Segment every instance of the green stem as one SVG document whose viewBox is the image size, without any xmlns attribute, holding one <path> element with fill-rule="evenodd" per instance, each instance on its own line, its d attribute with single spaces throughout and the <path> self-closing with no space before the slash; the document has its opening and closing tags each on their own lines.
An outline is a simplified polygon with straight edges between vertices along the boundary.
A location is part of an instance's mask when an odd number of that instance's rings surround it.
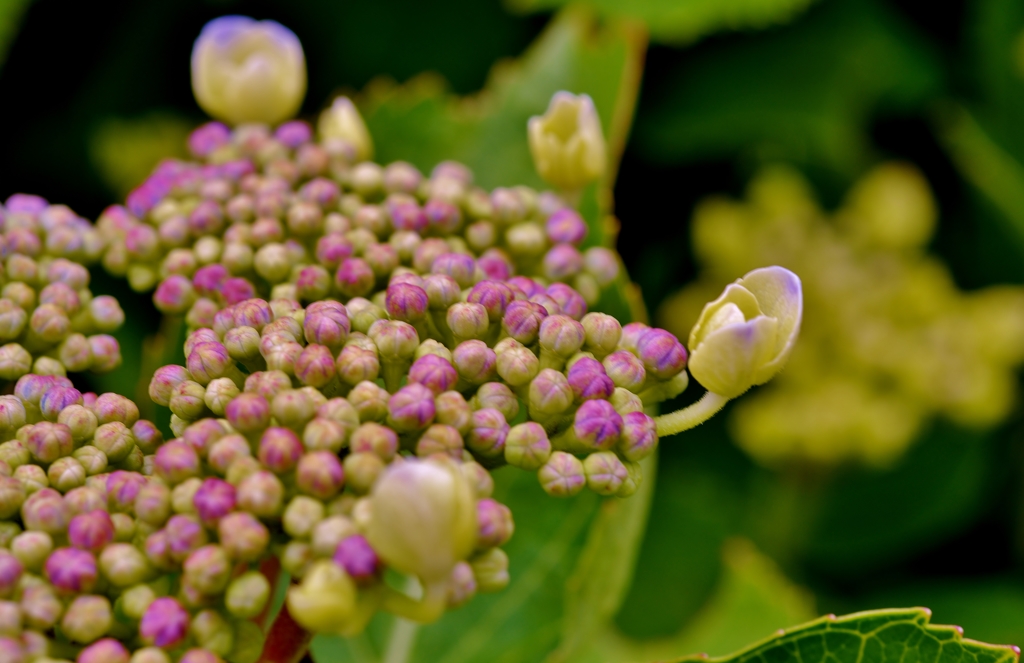
<svg viewBox="0 0 1024 663">
<path fill-rule="evenodd" d="M 676 434 L 695 427 L 708 420 L 724 407 L 729 399 L 709 391 L 698 401 L 685 408 L 656 418 L 657 431 L 658 437 L 663 437 Z"/>
<path fill-rule="evenodd" d="M 446 580 L 425 585 L 422 598 L 418 600 L 392 588 L 385 586 L 382 604 L 383 609 L 396 615 L 420 623 L 430 623 L 435 621 L 443 615 L 446 607 L 448 587 Z"/>
</svg>

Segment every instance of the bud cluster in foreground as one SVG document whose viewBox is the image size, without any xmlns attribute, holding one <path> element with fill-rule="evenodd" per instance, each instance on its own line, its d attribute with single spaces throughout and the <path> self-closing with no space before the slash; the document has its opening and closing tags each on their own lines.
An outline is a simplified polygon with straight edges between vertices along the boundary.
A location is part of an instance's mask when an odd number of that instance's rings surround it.
<svg viewBox="0 0 1024 663">
<path fill-rule="evenodd" d="M 124 323 L 124 314 L 115 298 L 106 295 L 94 296 L 89 288 L 90 274 L 86 266 L 98 260 L 104 249 L 104 238 L 89 222 L 62 205 L 51 205 L 37 195 L 14 194 L 0 208 L 0 376 L 0 380 L 13 381 L 29 373 L 64 376 L 83 371 L 107 372 L 121 364 L 120 346 L 111 334 Z"/>
</svg>

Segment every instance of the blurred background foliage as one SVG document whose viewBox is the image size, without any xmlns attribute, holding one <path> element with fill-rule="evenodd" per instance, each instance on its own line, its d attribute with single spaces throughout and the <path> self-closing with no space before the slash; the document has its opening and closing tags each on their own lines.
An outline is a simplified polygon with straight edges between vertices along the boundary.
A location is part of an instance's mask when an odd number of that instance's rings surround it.
<svg viewBox="0 0 1024 663">
<path fill-rule="evenodd" d="M 499 472 L 499 498 L 513 508 L 519 528 L 509 547 L 513 584 L 424 629 L 380 618 L 357 640 L 319 638 L 312 655 L 320 661 L 489 661 L 630 661 L 705 651 L 716 656 L 819 614 L 892 606 L 928 605 L 936 622 L 962 625 L 972 639 L 1024 645 L 1024 431 L 1017 366 L 1024 353 L 1024 4 L 1016 0 L 955 0 L 942 6 L 898 0 L 542 0 L 411 2 L 183 0 L 171 3 L 113 0 L 100 6 L 68 0 L 0 0 L 0 194 L 35 192 L 93 219 L 143 177 L 160 157 L 181 155 L 186 131 L 204 118 L 192 99 L 187 63 L 193 40 L 206 20 L 231 12 L 278 20 L 298 33 L 306 51 L 311 81 L 302 116 L 312 119 L 338 91 L 354 95 L 374 136 L 380 162 L 403 158 L 426 170 L 443 157 L 471 164 L 483 185 L 539 184 L 526 154 L 525 119 L 542 111 L 554 89 L 593 95 L 619 172 L 584 195 L 583 205 L 596 230 L 590 241 L 616 244 L 638 290 L 624 287 L 601 305 L 621 316 L 642 317 L 644 307 L 684 339 L 700 302 L 755 263 L 779 261 L 802 274 L 808 293 L 807 330 L 791 370 L 694 431 L 663 441 L 654 480 L 631 500 L 602 502 L 591 494 L 553 503 L 530 478 Z M 178 351 L 147 298 L 96 272 L 93 290 L 117 294 L 130 318 L 120 336 L 126 364 L 91 387 L 146 398 L 139 384 Z M 671 408 L 700 397 L 693 385 Z M 752 418 L 759 406 L 777 421 Z"/>
</svg>

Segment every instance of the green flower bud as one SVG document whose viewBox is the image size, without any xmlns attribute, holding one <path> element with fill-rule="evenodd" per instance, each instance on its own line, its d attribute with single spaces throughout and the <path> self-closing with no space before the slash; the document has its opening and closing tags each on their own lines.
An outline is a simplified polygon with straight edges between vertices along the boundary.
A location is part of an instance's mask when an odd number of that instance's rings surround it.
<svg viewBox="0 0 1024 663">
<path fill-rule="evenodd" d="M 325 511 L 323 503 L 318 500 L 305 496 L 295 496 L 289 503 L 284 512 L 282 519 L 282 524 L 285 531 L 289 536 L 298 539 L 308 538 L 317 524 L 325 517 Z"/>
<path fill-rule="evenodd" d="M 508 571 L 508 555 L 499 548 L 493 548 L 475 557 L 469 562 L 476 580 L 478 590 L 482 592 L 495 592 L 504 589 L 508 584 L 510 579 Z"/>
<path fill-rule="evenodd" d="M 285 390 L 274 396 L 271 405 L 271 415 L 276 418 L 280 425 L 296 430 L 301 430 L 316 414 L 316 404 L 308 395 L 300 390 Z"/>
<path fill-rule="evenodd" d="M 75 444 L 81 444 L 93 438 L 98 426 L 98 420 L 94 412 L 82 405 L 72 404 L 62 409 L 56 422 L 66 425 L 70 430 Z"/>
<path fill-rule="evenodd" d="M 182 419 L 191 421 L 200 417 L 204 412 L 206 408 L 204 399 L 205 395 L 205 388 L 197 382 L 186 380 L 174 387 L 169 402 L 171 412 Z"/>
<path fill-rule="evenodd" d="M 363 495 L 369 492 L 374 483 L 386 466 L 384 459 L 376 453 L 368 452 L 354 452 L 344 458 L 344 472 L 346 485 L 354 494 Z"/>
<path fill-rule="evenodd" d="M 613 495 L 618 492 L 627 477 L 627 471 L 625 465 L 613 452 L 602 451 L 588 455 L 583 462 L 583 466 L 586 477 L 586 481 L 588 488 L 601 495 Z"/>
<path fill-rule="evenodd" d="M 360 421 L 364 422 L 371 421 L 379 422 L 384 420 L 388 412 L 388 400 L 391 394 L 373 382 L 365 381 L 356 385 L 348 395 L 347 399 L 359 414 Z"/>
<path fill-rule="evenodd" d="M 26 494 L 30 495 L 50 485 L 46 471 L 39 466 L 35 465 L 23 465 L 14 471 L 13 478 L 19 481 L 24 489 Z"/>
<path fill-rule="evenodd" d="M 473 487 L 475 494 L 478 499 L 482 499 L 490 497 L 494 490 L 494 481 L 489 471 L 475 461 L 463 461 L 460 466 L 460 470 Z"/>
<path fill-rule="evenodd" d="M 115 513 L 110 515 L 114 526 L 114 538 L 117 543 L 126 543 L 132 541 L 136 532 L 136 527 L 134 519 L 130 515 L 123 513 Z"/>
<path fill-rule="evenodd" d="M 237 621 L 235 625 L 235 647 L 225 659 L 231 663 L 257 663 L 262 655 L 265 642 L 265 637 L 258 625 L 251 621 Z"/>
<path fill-rule="evenodd" d="M 164 650 L 157 647 L 145 647 L 135 651 L 132 655 L 129 663 L 171 663 L 171 658 Z"/>
<path fill-rule="evenodd" d="M 82 372 L 91 368 L 94 362 L 91 344 L 84 334 L 72 333 L 58 346 L 57 357 L 62 365 L 69 371 L 76 372 Z"/>
<path fill-rule="evenodd" d="M 196 514 L 196 508 L 194 504 L 195 496 L 202 484 L 203 479 L 196 477 L 192 477 L 176 485 L 171 491 L 171 507 L 174 512 L 180 514 Z"/>
<path fill-rule="evenodd" d="M 401 572 L 415 575 L 428 583 L 446 579 L 456 563 L 466 558 L 475 545 L 476 531 L 475 500 L 472 487 L 464 478 L 455 463 L 431 460 L 410 460 L 389 466 L 376 482 L 369 498 L 371 518 L 366 531 L 366 538 L 381 558 L 390 566 Z"/>
<path fill-rule="evenodd" d="M 121 595 L 118 601 L 118 607 L 123 614 L 134 621 L 140 620 L 151 603 L 157 598 L 157 594 L 151 586 L 146 584 L 139 584 L 125 590 Z"/>
<path fill-rule="evenodd" d="M 557 497 L 571 496 L 580 492 L 586 483 L 586 477 L 583 463 L 577 458 L 568 453 L 560 451 L 554 451 L 537 473 L 542 487 L 548 494 Z"/>
<path fill-rule="evenodd" d="M 7 464 L 10 468 L 15 469 L 31 461 L 31 455 L 29 451 L 21 441 L 15 440 L 10 440 L 0 444 L 0 460 Z"/>
<path fill-rule="evenodd" d="M 240 508 L 260 518 L 274 518 L 280 515 L 283 509 L 284 487 L 280 479 L 270 472 L 261 470 L 251 475 L 240 482 L 237 488 L 237 503 Z"/>
<path fill-rule="evenodd" d="M 206 406 L 217 416 L 221 417 L 225 416 L 227 406 L 240 392 L 235 383 L 228 377 L 214 379 L 207 385 L 203 399 Z"/>
<path fill-rule="evenodd" d="M 16 380 L 30 371 L 32 364 L 32 356 L 25 348 L 16 343 L 9 343 L 0 347 L 0 379 L 11 381 Z"/>
<path fill-rule="evenodd" d="M 90 445 L 80 447 L 73 452 L 72 457 L 80 463 L 84 470 L 87 476 L 94 476 L 102 473 L 106 471 L 108 466 L 108 458 L 104 453 L 95 447 Z"/>
<path fill-rule="evenodd" d="M 349 517 L 342 515 L 332 515 L 320 521 L 313 529 L 310 543 L 313 555 L 318 558 L 329 558 L 333 556 L 340 542 L 344 539 L 359 532 L 355 524 Z"/>
<path fill-rule="evenodd" d="M 28 316 L 25 310 L 9 299 L 4 298 L 0 300 L 0 340 L 5 341 L 10 341 L 15 339 L 21 334 L 25 327 L 28 320 Z"/>
<path fill-rule="evenodd" d="M 59 459 L 52 464 L 47 471 L 48 483 L 62 493 L 65 493 L 70 490 L 84 485 L 86 477 L 86 470 L 81 463 L 72 457 L 65 457 Z"/>
<path fill-rule="evenodd" d="M 547 463 L 551 455 L 552 447 L 545 430 L 541 425 L 534 422 L 525 422 L 512 427 L 507 434 L 504 450 L 505 460 L 511 465 L 530 471 L 538 470 Z"/>
<path fill-rule="evenodd" d="M 690 335 L 689 344 L 691 351 L 689 365 L 692 376 L 711 392 L 726 398 L 735 398 L 752 386 L 765 383 L 781 370 L 788 359 L 798 335 L 802 313 L 802 292 L 800 280 L 795 274 L 781 267 L 769 267 L 752 271 L 726 288 L 719 298 L 705 306 Z"/>
<path fill-rule="evenodd" d="M 234 579 L 228 586 L 225 596 L 225 605 L 228 611 L 235 617 L 241 619 L 252 619 L 259 615 L 267 604 L 270 597 L 271 587 L 265 576 L 257 571 L 249 571 Z"/>
<path fill-rule="evenodd" d="M 332 560 L 318 560 L 311 565 L 300 584 L 289 589 L 287 597 L 288 610 L 295 621 L 308 630 L 324 632 L 335 631 L 349 619 L 355 609 L 357 601 L 357 592 L 355 584 L 345 571 Z"/>
<path fill-rule="evenodd" d="M 214 610 L 207 609 L 199 612 L 192 619 L 189 626 L 189 631 L 196 644 L 206 650 L 220 657 L 228 656 L 234 647 L 234 630 L 231 625 L 221 614 Z"/>
<path fill-rule="evenodd" d="M 16 637 L 21 635 L 23 618 L 20 607 L 17 603 L 10 601 L 0 601 L 0 636 L 9 637 Z"/>
<path fill-rule="evenodd" d="M 135 440 L 131 431 L 125 424 L 118 421 L 101 424 L 96 430 L 93 439 L 93 445 L 105 454 L 110 462 L 119 462 L 125 460 L 135 447 Z"/>
<path fill-rule="evenodd" d="M 565 91 L 555 92 L 545 115 L 531 117 L 528 123 L 529 146 L 536 170 L 543 179 L 557 188 L 574 192 L 604 175 L 607 159 L 607 150 L 596 108 L 588 95 L 577 96 Z"/>
<path fill-rule="evenodd" d="M 18 429 L 25 425 L 27 416 L 24 405 L 18 397 L 11 395 L 0 396 L 0 435 L 5 441 L 13 438 Z"/>
<path fill-rule="evenodd" d="M 335 99 L 330 107 L 321 113 L 317 128 L 320 135 L 325 142 L 333 140 L 341 141 L 352 149 L 352 153 L 356 161 L 365 161 L 372 158 L 373 152 L 372 140 L 364 122 L 352 101 L 343 95 Z"/>
<path fill-rule="evenodd" d="M 99 557 L 99 568 L 105 578 L 116 587 L 129 587 L 149 579 L 154 570 L 143 553 L 137 548 L 127 543 L 113 543 L 105 547 Z"/>
<path fill-rule="evenodd" d="M 643 479 L 642 469 L 639 462 L 631 461 L 623 461 L 627 472 L 627 476 L 619 490 L 616 494 L 617 497 L 624 498 L 633 495 L 639 488 Z"/>
<path fill-rule="evenodd" d="M 106 634 L 110 629 L 113 623 L 113 616 L 110 601 L 106 597 L 86 595 L 76 597 L 67 608 L 61 620 L 61 630 L 70 640 L 81 643 L 90 643 Z"/>
<path fill-rule="evenodd" d="M 53 540 L 48 533 L 37 531 L 20 532 L 12 541 L 10 548 L 13 555 L 20 561 L 27 571 L 38 573 L 42 570 L 44 563 L 54 548 Z"/>
<path fill-rule="evenodd" d="M 280 555 L 280 559 L 283 570 L 294 578 L 301 579 L 307 572 L 314 560 L 311 547 L 307 542 L 294 540 L 286 544 Z"/>
</svg>

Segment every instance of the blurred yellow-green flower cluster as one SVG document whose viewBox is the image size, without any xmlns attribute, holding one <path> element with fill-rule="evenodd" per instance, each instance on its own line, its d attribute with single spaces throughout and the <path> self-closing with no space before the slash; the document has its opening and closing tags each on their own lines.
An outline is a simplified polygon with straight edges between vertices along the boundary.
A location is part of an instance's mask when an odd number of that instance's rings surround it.
<svg viewBox="0 0 1024 663">
<path fill-rule="evenodd" d="M 828 464 L 852 461 L 884 466 L 897 460 L 933 417 L 941 416 L 968 427 L 990 427 L 1004 420 L 1015 406 L 1017 390 L 1016 370 L 1024 360 L 1024 287 L 998 286 L 971 292 L 961 291 L 944 263 L 926 250 L 936 222 L 936 202 L 923 175 L 909 163 L 889 162 L 870 170 L 853 187 L 835 212 L 823 210 L 808 182 L 792 169 L 774 166 L 763 170 L 751 181 L 744 201 L 710 197 L 696 208 L 692 228 L 694 251 L 701 267 L 700 279 L 667 299 L 658 311 L 659 321 L 681 338 L 690 328 L 704 302 L 735 275 L 765 262 L 783 265 L 803 276 L 807 303 L 803 333 L 787 369 L 771 384 L 737 404 L 731 414 L 731 429 L 739 445 L 761 462 L 805 461 Z"/>
</svg>

